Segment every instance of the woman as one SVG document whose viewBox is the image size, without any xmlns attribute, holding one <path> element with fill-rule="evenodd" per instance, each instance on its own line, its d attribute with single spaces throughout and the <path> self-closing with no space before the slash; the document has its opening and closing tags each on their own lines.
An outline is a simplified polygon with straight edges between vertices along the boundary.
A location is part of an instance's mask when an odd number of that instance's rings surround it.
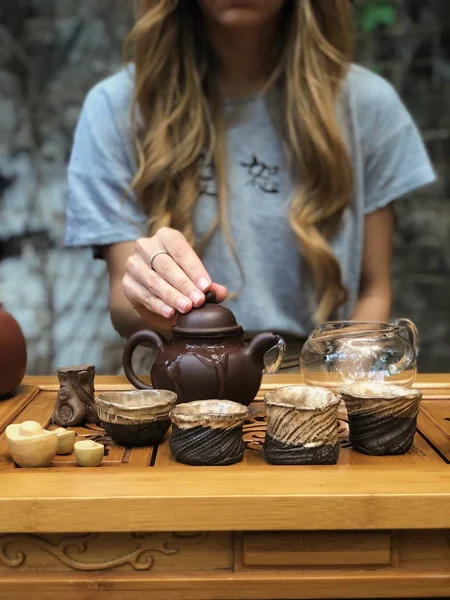
<svg viewBox="0 0 450 600">
<path fill-rule="evenodd" d="M 107 263 L 110 282 L 110 312 L 115 329 L 124 337 L 145 326 L 167 331 L 179 315 L 203 304 L 206 290 L 213 290 L 219 301 L 226 301 L 248 333 L 267 328 L 301 341 L 317 322 L 333 318 L 387 321 L 391 304 L 390 268 L 394 222 L 393 201 L 435 178 L 415 124 L 389 83 L 366 70 L 352 65 L 352 9 L 349 0 L 147 0 L 140 2 L 140 16 L 128 39 L 128 48 L 134 49 L 133 66 L 98 84 L 88 95 L 78 124 L 69 170 L 69 200 L 67 216 L 67 245 L 94 246 Z"/>
</svg>

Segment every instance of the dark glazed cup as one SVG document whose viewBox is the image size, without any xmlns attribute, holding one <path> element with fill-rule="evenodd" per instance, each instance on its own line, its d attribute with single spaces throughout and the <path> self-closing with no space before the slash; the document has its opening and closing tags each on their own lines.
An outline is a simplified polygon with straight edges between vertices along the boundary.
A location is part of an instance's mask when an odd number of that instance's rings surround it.
<svg viewBox="0 0 450 600">
<path fill-rule="evenodd" d="M 339 454 L 338 425 L 337 419 L 339 400 L 333 393 L 325 388 L 301 385 L 280 388 L 267 393 L 264 400 L 267 412 L 267 431 L 264 446 L 265 455 L 268 461 L 274 464 L 285 465 L 317 465 L 336 464 Z"/>
<path fill-rule="evenodd" d="M 94 399 L 101 424 L 110 437 L 120 445 L 129 446 L 149 446 L 161 443 L 170 426 L 170 420 L 169 413 L 176 404 L 177 396 L 174 392 L 166 390 L 144 390 L 140 391 L 114 392 L 106 392 L 99 395 Z"/>
<path fill-rule="evenodd" d="M 412 446 L 414 439 L 422 392 L 400 386 L 375 382 L 349 384 L 341 388 L 340 393 L 346 405 L 349 420 L 350 440 L 354 449 L 359 452 L 370 455 L 396 455 L 406 453 Z"/>
<path fill-rule="evenodd" d="M 248 414 L 247 408 L 238 403 L 226 400 L 204 400 L 180 404 L 171 411 L 170 416 L 172 423 L 172 434 L 170 440 L 170 446 L 172 453 L 176 460 L 185 464 L 197 466 L 217 466 L 228 465 L 240 462 L 243 458 L 245 447 L 242 437 L 242 428 Z"/>
</svg>

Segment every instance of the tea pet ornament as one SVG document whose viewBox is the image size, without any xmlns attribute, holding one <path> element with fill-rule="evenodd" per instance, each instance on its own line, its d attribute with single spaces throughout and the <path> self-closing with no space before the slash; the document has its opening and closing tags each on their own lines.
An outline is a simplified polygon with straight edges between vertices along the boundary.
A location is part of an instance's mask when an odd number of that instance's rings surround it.
<svg viewBox="0 0 450 600">
<path fill-rule="evenodd" d="M 26 421 L 20 424 L 12 424 L 7 427 L 5 432 L 7 441 L 7 445 L 13 459 L 20 467 L 28 468 L 45 467 L 49 466 L 52 462 L 56 454 L 58 446 L 58 437 L 56 432 L 44 430 L 39 423 L 34 421 Z"/>
<path fill-rule="evenodd" d="M 101 465 L 104 455 L 104 445 L 90 440 L 84 440 L 74 443 L 74 450 L 77 462 L 81 467 L 96 467 Z"/>
<path fill-rule="evenodd" d="M 52 422 L 64 427 L 72 427 L 81 425 L 86 422 L 91 423 L 98 423 L 98 418 L 94 402 L 94 387 L 95 367 L 91 365 L 83 365 L 56 369 L 60 386 L 51 420 Z"/>
</svg>

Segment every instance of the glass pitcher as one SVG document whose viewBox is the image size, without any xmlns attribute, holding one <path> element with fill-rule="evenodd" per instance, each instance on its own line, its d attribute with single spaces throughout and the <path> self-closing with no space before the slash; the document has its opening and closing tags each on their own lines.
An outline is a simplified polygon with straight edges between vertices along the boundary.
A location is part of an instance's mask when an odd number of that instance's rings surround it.
<svg viewBox="0 0 450 600">
<path fill-rule="evenodd" d="M 414 382 L 417 370 L 418 332 L 414 323 L 407 319 L 399 319 L 391 324 L 374 322 L 361 322 L 341 321 L 331 322 L 318 326 L 310 335 L 302 350 L 300 360 L 300 369 L 307 384 L 324 386 L 337 392 L 342 384 L 360 381 L 377 381 L 410 387 Z"/>
</svg>

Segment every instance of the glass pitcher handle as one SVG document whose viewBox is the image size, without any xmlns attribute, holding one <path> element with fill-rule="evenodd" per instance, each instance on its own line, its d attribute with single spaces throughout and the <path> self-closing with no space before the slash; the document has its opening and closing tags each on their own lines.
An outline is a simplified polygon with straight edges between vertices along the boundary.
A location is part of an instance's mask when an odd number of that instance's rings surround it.
<svg viewBox="0 0 450 600">
<path fill-rule="evenodd" d="M 416 357 L 418 356 L 419 352 L 419 333 L 417 328 L 415 324 L 410 320 L 406 318 L 401 318 L 394 321 L 393 325 L 399 328 L 400 332 L 403 328 L 407 333 L 407 337 L 413 346 Z"/>
</svg>

